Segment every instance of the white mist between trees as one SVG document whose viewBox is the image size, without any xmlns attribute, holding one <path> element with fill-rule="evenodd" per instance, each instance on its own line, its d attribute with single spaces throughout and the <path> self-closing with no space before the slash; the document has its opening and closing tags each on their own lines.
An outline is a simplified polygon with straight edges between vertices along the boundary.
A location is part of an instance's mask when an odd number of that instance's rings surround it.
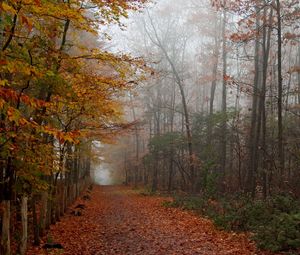
<svg viewBox="0 0 300 255">
<path fill-rule="evenodd" d="M 110 185 L 114 184 L 114 182 L 111 175 L 111 171 L 108 164 L 100 164 L 102 165 L 98 165 L 95 169 L 94 176 L 94 181 L 96 184 L 103 185 Z"/>
</svg>

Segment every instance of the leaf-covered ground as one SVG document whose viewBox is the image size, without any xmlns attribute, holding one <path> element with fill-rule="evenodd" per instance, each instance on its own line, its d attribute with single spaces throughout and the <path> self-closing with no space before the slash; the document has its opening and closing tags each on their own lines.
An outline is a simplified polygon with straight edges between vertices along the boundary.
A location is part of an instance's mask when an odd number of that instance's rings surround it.
<svg viewBox="0 0 300 255">
<path fill-rule="evenodd" d="M 166 198 L 143 196 L 124 187 L 108 186 L 105 187 L 95 186 L 92 192 L 91 200 L 84 202 L 86 206 L 82 216 L 74 216 L 69 212 L 62 220 L 52 227 L 48 235 L 48 239 L 60 243 L 65 247 L 62 253 L 57 251 L 52 254 L 83 255 L 111 255 L 116 254 L 129 255 L 136 255 L 140 254 L 151 255 L 165 255 L 169 254 L 188 255 L 232 255 L 269 254 L 256 251 L 255 246 L 244 234 L 229 233 L 217 230 L 209 220 L 204 218 L 200 218 L 192 213 L 175 208 L 167 208 L 161 205 Z M 45 254 L 40 247 L 29 249 L 28 255 L 32 255 Z"/>
</svg>

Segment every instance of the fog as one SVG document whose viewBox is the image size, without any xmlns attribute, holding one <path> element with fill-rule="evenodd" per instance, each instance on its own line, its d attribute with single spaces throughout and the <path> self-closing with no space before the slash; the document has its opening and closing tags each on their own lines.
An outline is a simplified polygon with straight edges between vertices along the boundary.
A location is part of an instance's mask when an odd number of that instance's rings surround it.
<svg viewBox="0 0 300 255">
<path fill-rule="evenodd" d="M 295 183 L 293 175 L 299 176 L 297 170 L 298 146 L 295 139 L 298 135 L 299 107 L 300 99 L 299 92 L 300 84 L 299 1 L 231 1 L 189 0 L 185 1 L 161 0 L 150 4 L 140 12 L 130 14 L 128 20 L 122 20 L 127 29 L 121 30 L 116 27 L 111 27 L 112 41 L 111 50 L 115 52 L 125 52 L 135 59 L 140 59 L 144 64 L 136 74 L 144 73 L 143 77 L 136 75 L 137 87 L 125 95 L 124 113 L 127 121 L 138 123 L 127 136 L 120 138 L 116 146 L 110 148 L 114 158 L 111 169 L 128 183 L 143 184 L 153 189 L 214 190 L 223 190 L 262 192 L 266 196 L 285 179 L 287 183 Z"/>
<path fill-rule="evenodd" d="M 103 185 L 110 185 L 114 184 L 114 183 L 111 176 L 111 171 L 108 164 L 103 163 L 97 166 L 96 167 L 94 171 L 94 181 L 96 184 Z"/>
</svg>

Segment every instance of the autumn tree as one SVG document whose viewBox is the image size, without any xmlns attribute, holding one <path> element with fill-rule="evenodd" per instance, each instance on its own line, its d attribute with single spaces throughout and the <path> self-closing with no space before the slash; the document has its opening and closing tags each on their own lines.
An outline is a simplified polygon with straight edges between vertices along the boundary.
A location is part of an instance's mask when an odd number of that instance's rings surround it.
<svg viewBox="0 0 300 255">
<path fill-rule="evenodd" d="M 10 254 L 10 218 L 16 214 L 11 208 L 11 204 L 17 204 L 17 197 L 21 196 L 22 206 L 22 241 L 20 247 L 21 255 L 26 252 L 28 219 L 27 212 L 27 201 L 30 197 L 34 220 L 35 243 L 39 243 L 39 237 L 50 224 L 55 222 L 66 207 L 79 193 L 88 182 L 89 170 L 89 157 L 83 156 L 89 152 L 92 139 L 103 139 L 109 135 L 109 130 L 119 130 L 123 128 L 120 117 L 121 111 L 117 98 L 121 91 L 130 88 L 129 77 L 132 81 L 136 69 L 141 63 L 124 55 L 115 55 L 103 50 L 97 43 L 97 34 L 101 26 L 111 23 L 121 24 L 119 18 L 127 16 L 127 11 L 141 7 L 142 1 L 120 1 L 116 2 L 106 1 L 79 2 L 19 1 L 1 1 L 1 52 L 0 56 L 1 70 L 0 104 L 1 108 L 1 185 L 1 202 L 3 208 L 1 238 L 1 254 Z M 36 204 L 41 192 L 43 192 L 41 214 L 38 220 Z M 81 34 L 92 40 L 93 44 L 77 39 Z M 74 194 L 73 182 L 81 185 Z M 80 142 L 87 145 L 78 147 Z M 63 182 L 68 185 L 62 189 Z M 66 203 L 66 197 L 72 198 Z"/>
</svg>

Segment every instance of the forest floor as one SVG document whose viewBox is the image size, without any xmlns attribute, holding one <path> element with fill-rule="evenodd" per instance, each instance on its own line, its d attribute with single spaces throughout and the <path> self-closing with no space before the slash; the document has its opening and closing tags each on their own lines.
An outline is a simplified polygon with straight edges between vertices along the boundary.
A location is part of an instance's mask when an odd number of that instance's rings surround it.
<svg viewBox="0 0 300 255">
<path fill-rule="evenodd" d="M 119 186 L 95 186 L 91 194 L 91 199 L 86 201 L 78 201 L 78 203 L 84 203 L 86 207 L 82 216 L 75 216 L 68 212 L 56 225 L 52 226 L 46 239 L 62 244 L 65 250 L 49 252 L 47 254 L 88 255 L 169 255 L 238 255 L 271 254 L 255 250 L 255 246 L 248 238 L 246 234 L 229 233 L 217 230 L 210 220 L 198 216 L 190 212 L 175 208 L 167 208 L 161 204 L 169 198 L 153 196 L 144 196 L 128 188 Z M 46 254 L 40 247 L 31 247 L 27 254 L 31 255 Z"/>
</svg>

